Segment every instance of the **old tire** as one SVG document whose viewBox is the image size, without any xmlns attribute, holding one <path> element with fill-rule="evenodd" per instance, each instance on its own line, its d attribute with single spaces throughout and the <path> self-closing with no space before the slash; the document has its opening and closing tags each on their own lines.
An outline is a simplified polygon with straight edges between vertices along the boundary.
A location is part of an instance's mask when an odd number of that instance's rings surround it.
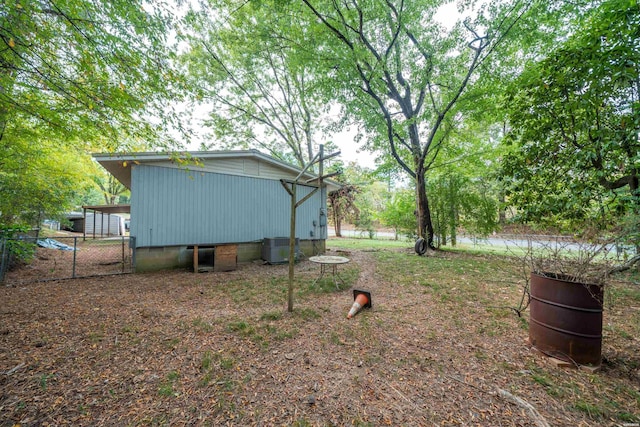
<svg viewBox="0 0 640 427">
<path fill-rule="evenodd" d="M 414 247 L 415 251 L 418 255 L 423 255 L 426 253 L 428 246 L 426 240 L 422 238 L 419 238 L 416 242 Z"/>
</svg>

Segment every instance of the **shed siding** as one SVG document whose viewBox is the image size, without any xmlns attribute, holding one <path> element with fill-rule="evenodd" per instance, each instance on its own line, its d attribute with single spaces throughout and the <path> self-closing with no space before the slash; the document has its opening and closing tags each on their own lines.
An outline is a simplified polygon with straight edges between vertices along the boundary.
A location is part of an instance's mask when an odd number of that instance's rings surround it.
<svg viewBox="0 0 640 427">
<path fill-rule="evenodd" d="M 266 237 L 288 236 L 290 220 L 290 196 L 277 180 L 198 171 L 187 172 L 179 169 L 144 165 L 137 165 L 132 169 L 131 234 L 136 237 L 136 246 L 141 247 L 184 245 L 199 245 L 259 241 Z M 327 210 L 321 192 L 319 191 L 297 209 L 296 237 L 303 239 L 326 239 L 326 227 L 319 226 L 321 208 Z M 298 199 L 311 192 L 313 188 L 298 186 Z M 243 170 L 247 167 L 260 168 L 265 165 L 242 165 Z"/>
<path fill-rule="evenodd" d="M 289 179 L 293 179 L 297 176 L 290 171 L 285 170 L 267 162 L 252 158 L 224 158 L 222 159 L 205 159 L 202 166 L 189 165 L 188 167 L 190 173 L 203 172 L 207 172 L 220 173 L 234 175 L 252 176 L 270 179 L 279 179 L 284 178 Z M 154 166 L 178 169 L 181 167 L 169 160 L 153 162 Z"/>
<path fill-rule="evenodd" d="M 118 215 L 99 213 L 87 213 L 84 221 L 84 233 L 88 235 L 104 235 L 119 236 L 125 234 L 124 222 L 124 218 Z"/>
</svg>

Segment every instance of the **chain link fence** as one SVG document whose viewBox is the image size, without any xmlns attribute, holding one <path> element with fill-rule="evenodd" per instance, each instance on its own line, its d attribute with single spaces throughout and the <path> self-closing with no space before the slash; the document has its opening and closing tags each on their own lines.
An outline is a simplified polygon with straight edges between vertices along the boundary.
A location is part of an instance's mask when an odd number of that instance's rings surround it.
<svg viewBox="0 0 640 427">
<path fill-rule="evenodd" d="M 24 237 L 20 239 L 0 239 L 0 281 L 5 285 L 10 285 L 30 282 L 130 273 L 134 271 L 134 238 L 128 236 L 114 237 L 99 239 L 83 239 L 83 237 L 59 237 L 45 238 Z M 19 260 L 13 249 L 19 241 L 20 246 L 35 249 L 34 253 L 30 260 L 26 262 Z"/>
</svg>

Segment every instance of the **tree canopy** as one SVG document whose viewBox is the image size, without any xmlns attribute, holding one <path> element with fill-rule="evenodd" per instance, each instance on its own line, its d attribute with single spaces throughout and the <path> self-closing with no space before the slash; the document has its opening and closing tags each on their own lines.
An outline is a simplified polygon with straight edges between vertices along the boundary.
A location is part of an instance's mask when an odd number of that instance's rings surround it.
<svg viewBox="0 0 640 427">
<path fill-rule="evenodd" d="M 190 12 L 181 17 L 176 11 L 183 1 L 141 0 L 18 0 L 0 5 L 0 223 L 29 220 L 68 209 L 90 181 L 87 152 L 176 147 L 167 131 L 184 131 L 189 118 L 175 112 L 187 91 L 210 109 L 207 124 L 214 138 L 203 142 L 202 148 L 257 148 L 302 167 L 314 156 L 320 142 L 333 152 L 330 136 L 348 124 L 357 125 L 359 148 L 378 153 L 384 174 L 403 172 L 413 185 L 418 234 L 433 245 L 436 232 L 446 242 L 460 225 L 488 232 L 495 224 L 496 199 L 515 206 L 525 221 L 608 221 L 629 213 L 638 216 L 640 195 L 638 191 L 640 109 L 640 11 L 636 0 L 518 1 L 459 2 L 467 17 L 446 27 L 437 18 L 447 0 L 261 1 L 205 0 L 188 3 Z M 491 182 L 500 159 L 502 189 Z M 493 152 L 503 135 L 506 143 Z M 112 188 L 106 192 L 113 196 L 122 189 Z"/>
<path fill-rule="evenodd" d="M 306 165 L 314 156 L 331 123 L 329 112 L 331 105 L 321 87 L 324 76 L 314 56 L 316 46 L 313 39 L 303 35 L 307 28 L 292 23 L 300 13 L 300 8 L 288 3 L 250 2 L 240 5 L 236 2 L 224 0 L 210 0 L 201 3 L 198 11 L 192 11 L 186 18 L 187 28 L 184 35 L 189 44 L 189 51 L 182 57 L 188 68 L 194 96 L 210 111 L 204 125 L 212 130 L 213 140 L 207 145 L 222 148 L 258 148 L 276 157 L 301 166 Z M 330 142 L 324 142 L 326 151 L 334 151 Z"/>
<path fill-rule="evenodd" d="M 388 153 L 415 183 L 418 227 L 418 235 L 426 238 L 432 248 L 434 232 L 426 189 L 427 173 L 448 140 L 449 133 L 457 124 L 457 104 L 466 89 L 474 80 L 474 73 L 490 56 L 493 51 L 526 10 L 526 4 L 518 2 L 493 5 L 478 13 L 477 17 L 460 22 L 448 31 L 433 17 L 444 2 L 430 1 L 401 1 L 357 2 L 344 3 L 303 0 L 323 28 L 324 37 L 333 41 L 326 44 L 331 48 L 326 55 L 335 59 L 335 81 L 342 85 L 342 92 L 337 92 L 350 114 L 357 118 L 371 136 L 368 148 Z"/>
<path fill-rule="evenodd" d="M 180 128 L 180 124 L 168 101 L 178 99 L 181 80 L 171 61 L 172 54 L 167 37 L 173 21 L 167 3 L 161 1 L 125 0 L 102 1 L 80 0 L 17 0 L 0 4 L 0 181 L 3 191 L 0 209 L 2 223 L 39 216 L 40 212 L 52 215 L 69 208 L 73 203 L 73 197 L 90 177 L 69 173 L 69 169 L 83 170 L 90 151 L 110 151 L 125 150 L 141 143 L 167 148 L 171 146 L 166 132 L 169 127 Z"/>
<path fill-rule="evenodd" d="M 528 66 L 514 83 L 505 103 L 511 129 L 505 141 L 512 147 L 504 161 L 503 176 L 510 186 L 510 201 L 520 209 L 524 220 L 555 222 L 570 221 L 584 222 L 598 219 L 602 227 L 614 216 L 630 210 L 637 213 L 640 203 L 638 184 L 640 165 L 640 10 L 636 2 L 612 0 L 604 2 L 588 14 L 578 30 L 543 59 Z"/>
<path fill-rule="evenodd" d="M 44 127 L 66 138 L 90 140 L 99 135 L 107 135 L 111 149 L 121 148 L 129 139 L 158 136 L 159 125 L 146 120 L 151 116 L 168 119 L 167 115 L 159 113 L 167 110 L 166 99 L 176 94 L 172 91 L 178 81 L 170 63 L 166 37 L 171 24 L 171 16 L 163 2 L 147 3 L 141 0 L 119 0 L 100 2 L 85 0 L 49 0 L 35 1 L 19 0 L 14 2 L 4 2 L 0 22 L 0 120 L 3 138 L 23 127 Z"/>
</svg>

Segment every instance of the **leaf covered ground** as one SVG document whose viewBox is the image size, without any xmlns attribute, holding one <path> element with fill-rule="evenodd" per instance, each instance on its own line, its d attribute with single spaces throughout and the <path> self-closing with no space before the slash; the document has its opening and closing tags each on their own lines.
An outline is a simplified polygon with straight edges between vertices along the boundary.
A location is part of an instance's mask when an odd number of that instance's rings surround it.
<svg viewBox="0 0 640 427">
<path fill-rule="evenodd" d="M 614 283 L 604 312 L 603 369 L 595 373 L 556 367 L 527 345 L 528 312 L 520 319 L 510 307 L 517 307 L 523 292 L 517 264 L 508 260 L 441 251 L 422 258 L 405 249 L 338 252 L 353 261 L 339 270 L 346 284 L 337 291 L 331 279 L 313 285 L 319 267 L 305 260 L 296 265 L 296 294 L 293 314 L 286 311 L 287 266 L 246 264 L 229 273 L 165 272 L 22 284 L 0 289 L 0 426 L 62 425 L 327 426 L 421 426 L 440 425 L 533 426 L 545 421 L 553 426 L 623 425 L 640 422 L 640 288 L 630 280 Z M 347 321 L 346 317 L 353 300 L 351 288 L 371 290 L 373 306 Z"/>
</svg>

